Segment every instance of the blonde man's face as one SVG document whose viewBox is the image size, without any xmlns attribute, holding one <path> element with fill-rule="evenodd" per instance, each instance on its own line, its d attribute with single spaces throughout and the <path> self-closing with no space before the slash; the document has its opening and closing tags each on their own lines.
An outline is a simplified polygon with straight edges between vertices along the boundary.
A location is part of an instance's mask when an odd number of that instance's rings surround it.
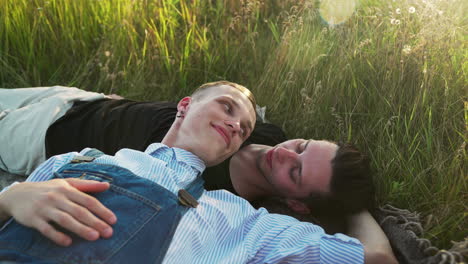
<svg viewBox="0 0 468 264">
<path fill-rule="evenodd" d="M 251 102 L 242 92 L 228 85 L 221 85 L 203 91 L 203 95 L 192 100 L 185 114 L 184 120 L 181 127 L 185 135 L 189 132 L 191 136 L 187 139 L 192 147 L 191 151 L 204 160 L 207 166 L 213 166 L 223 161 L 236 152 L 242 144 L 250 135 L 254 127 L 256 119 L 256 115 Z"/>
</svg>

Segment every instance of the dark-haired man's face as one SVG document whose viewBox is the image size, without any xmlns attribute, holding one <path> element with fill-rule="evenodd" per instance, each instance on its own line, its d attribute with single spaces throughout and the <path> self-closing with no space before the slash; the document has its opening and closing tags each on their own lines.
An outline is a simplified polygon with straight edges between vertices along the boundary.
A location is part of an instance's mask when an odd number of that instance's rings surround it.
<svg viewBox="0 0 468 264">
<path fill-rule="evenodd" d="M 319 141 L 315 140 L 293 139 L 266 149 L 259 156 L 257 160 L 257 166 L 260 170 L 266 179 L 281 196 L 294 199 L 304 198 L 308 196 L 312 193 L 327 193 L 330 188 L 330 182 L 332 174 L 332 166 L 331 162 L 335 157 L 338 147 L 337 145 L 328 141 L 321 140 Z"/>
</svg>

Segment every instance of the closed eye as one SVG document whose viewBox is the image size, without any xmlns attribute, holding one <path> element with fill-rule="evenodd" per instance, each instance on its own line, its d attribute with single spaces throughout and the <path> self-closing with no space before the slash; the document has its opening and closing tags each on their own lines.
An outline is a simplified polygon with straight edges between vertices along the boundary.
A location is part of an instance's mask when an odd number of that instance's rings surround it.
<svg viewBox="0 0 468 264">
<path fill-rule="evenodd" d="M 230 103 L 225 101 L 222 101 L 220 102 L 224 109 L 226 113 L 231 114 L 232 114 L 232 107 Z"/>
<path fill-rule="evenodd" d="M 242 138 L 245 138 L 246 136 L 246 131 L 242 126 L 241 129 L 241 134 Z"/>
<path fill-rule="evenodd" d="M 289 176 L 292 182 L 295 182 L 294 178 L 293 173 L 294 168 L 291 168 L 289 172 Z"/>
<path fill-rule="evenodd" d="M 232 109 L 230 105 L 226 103 L 224 104 L 225 110 L 229 113 L 233 112 L 232 111 Z"/>
<path fill-rule="evenodd" d="M 292 181 L 292 182 L 296 183 L 297 178 L 295 174 L 297 174 L 298 170 L 298 168 L 296 167 L 294 167 L 290 169 L 289 174 L 290 178 Z"/>
<path fill-rule="evenodd" d="M 296 149 L 296 153 L 300 154 L 300 153 L 304 152 L 307 148 L 308 144 L 312 141 L 310 140 L 309 139 L 305 145 L 303 144 L 297 144 Z"/>
<path fill-rule="evenodd" d="M 303 152 L 304 149 L 302 148 L 302 144 L 298 144 L 296 147 L 296 151 L 295 149 L 296 153 L 298 153 L 299 154 Z"/>
</svg>

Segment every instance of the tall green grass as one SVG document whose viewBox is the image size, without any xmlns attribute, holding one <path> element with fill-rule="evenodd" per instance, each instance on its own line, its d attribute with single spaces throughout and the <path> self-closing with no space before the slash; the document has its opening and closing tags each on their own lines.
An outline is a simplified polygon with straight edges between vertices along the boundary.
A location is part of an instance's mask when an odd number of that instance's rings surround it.
<svg viewBox="0 0 468 264">
<path fill-rule="evenodd" d="M 375 0 L 360 1 L 353 15 L 341 25 L 328 25 L 320 14 L 318 1 L 235 1 L 169 0 L 165 1 L 95 0 L 0 0 L 0 87 L 44 86 L 57 84 L 76 86 L 88 90 L 118 94 L 140 100 L 176 100 L 204 82 L 225 79 L 244 84 L 253 90 L 260 105 L 267 105 L 267 118 L 285 129 L 289 137 L 321 138 L 354 142 L 367 152 L 372 160 L 379 192 L 379 200 L 420 212 L 426 228 L 424 236 L 440 247 L 449 248 L 451 239 L 458 241 L 467 236 L 467 170 L 468 106 L 466 92 L 468 80 L 466 0 L 397 0 L 393 1 Z"/>
</svg>

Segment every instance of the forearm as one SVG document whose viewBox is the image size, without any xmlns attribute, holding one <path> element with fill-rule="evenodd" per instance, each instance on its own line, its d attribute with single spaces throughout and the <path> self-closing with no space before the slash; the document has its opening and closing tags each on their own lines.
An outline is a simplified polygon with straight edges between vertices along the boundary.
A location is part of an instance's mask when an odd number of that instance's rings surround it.
<svg viewBox="0 0 468 264">
<path fill-rule="evenodd" d="M 348 235 L 355 237 L 360 240 L 364 247 L 365 255 L 365 261 L 367 264 L 372 263 L 398 263 L 393 253 L 389 242 L 383 231 L 368 211 L 363 211 L 359 213 L 351 215 L 348 219 Z"/>
<path fill-rule="evenodd" d="M 8 198 L 8 193 L 6 193 L 9 189 L 10 188 L 19 183 L 20 182 L 15 182 L 9 186 L 5 187 L 0 193 L 0 226 L 4 224 L 11 216 L 11 215 L 9 212 L 7 207 L 9 203 L 7 200 Z"/>
<path fill-rule="evenodd" d="M 10 216 L 6 209 L 1 201 L 2 197 L 1 193 L 0 196 L 0 226 L 4 224 L 9 218 Z"/>
</svg>

